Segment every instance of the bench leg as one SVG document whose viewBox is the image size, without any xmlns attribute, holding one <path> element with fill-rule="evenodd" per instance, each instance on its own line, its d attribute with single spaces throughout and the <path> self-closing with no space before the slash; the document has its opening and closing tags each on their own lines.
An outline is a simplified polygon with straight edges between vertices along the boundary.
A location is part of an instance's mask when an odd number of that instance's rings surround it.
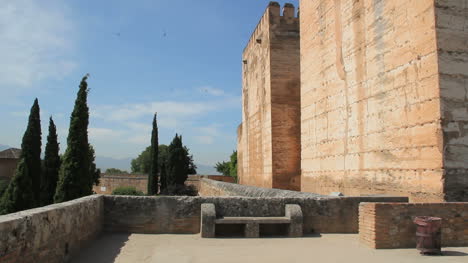
<svg viewBox="0 0 468 263">
<path fill-rule="evenodd" d="M 302 211 L 300 206 L 295 204 L 287 204 L 286 207 L 286 216 L 290 218 L 292 220 L 291 221 L 288 228 L 288 236 L 291 237 L 302 237 L 303 235 L 303 216 Z"/>
<path fill-rule="evenodd" d="M 247 223 L 245 226 L 245 237 L 248 238 L 258 238 L 259 236 L 259 224 L 257 223 Z"/>
<path fill-rule="evenodd" d="M 214 238 L 215 236 L 215 225 L 216 215 L 215 208 L 214 204 L 210 204 L 204 203 L 201 207 L 201 237 L 204 238 Z"/>
</svg>

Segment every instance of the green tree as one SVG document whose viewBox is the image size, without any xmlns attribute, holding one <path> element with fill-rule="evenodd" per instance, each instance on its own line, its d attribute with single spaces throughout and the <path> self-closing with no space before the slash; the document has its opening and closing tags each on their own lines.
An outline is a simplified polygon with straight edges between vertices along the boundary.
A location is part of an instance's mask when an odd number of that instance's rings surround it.
<svg viewBox="0 0 468 263">
<path fill-rule="evenodd" d="M 131 161 L 131 169 L 132 173 L 148 174 L 150 169 L 151 160 L 150 155 L 151 157 L 151 146 L 148 146 L 145 150 L 140 153 L 139 156 Z M 158 148 L 159 149 L 158 158 L 159 169 L 162 169 L 163 164 L 167 164 L 168 149 L 168 145 L 160 144 Z M 197 167 L 194 163 L 192 155 L 189 154 L 190 150 L 186 147 L 185 148 L 186 152 L 189 159 L 189 174 L 196 174 Z"/>
<path fill-rule="evenodd" d="M 151 146 L 148 146 L 137 158 L 132 160 L 131 163 L 131 169 L 132 173 L 137 173 L 148 174 L 150 169 L 151 159 Z"/>
<path fill-rule="evenodd" d="M 88 184 L 86 185 L 90 187 L 89 188 L 88 191 L 93 192 L 92 189 L 93 185 L 99 185 L 100 183 L 100 178 L 101 170 L 99 169 L 97 169 L 95 162 L 95 151 L 92 145 L 90 144 L 89 143 L 89 148 L 88 157 L 90 161 L 89 164 L 89 172 L 90 176 L 89 178 L 90 180 Z"/>
<path fill-rule="evenodd" d="M 229 176 L 230 174 L 230 162 L 228 162 L 222 161 L 224 162 L 219 163 L 221 162 L 216 163 L 215 168 L 218 172 L 225 176 Z"/>
<path fill-rule="evenodd" d="M 158 169 L 159 171 L 158 160 L 159 146 L 158 137 L 157 114 L 155 114 L 153 120 L 152 129 L 150 157 L 150 170 L 148 176 L 148 180 L 147 191 L 148 195 L 156 195 L 158 191 Z"/>
<path fill-rule="evenodd" d="M 230 161 L 228 162 L 221 162 L 223 163 L 218 162 L 215 167 L 218 172 L 226 176 L 230 176 L 234 178 L 237 183 L 237 151 L 235 151 L 231 154 L 230 159 Z"/>
<path fill-rule="evenodd" d="M 160 191 L 164 193 L 167 189 L 167 170 L 168 150 L 168 146 L 166 145 L 159 145 L 159 155 L 158 153 L 159 162 L 158 160 L 160 171 Z"/>
<path fill-rule="evenodd" d="M 0 178 L 0 208 L 1 206 L 1 197 L 2 197 L 4 192 L 7 190 L 9 183 L 10 182 L 6 179 L 2 178 Z"/>
<path fill-rule="evenodd" d="M 54 199 L 56 203 L 62 202 L 78 198 L 92 194 L 92 185 L 98 180 L 97 171 L 93 162 L 94 152 L 88 142 L 89 109 L 87 105 L 88 86 L 87 81 L 89 75 L 85 75 L 80 84 L 79 89 L 70 121 L 69 133 L 67 140 L 67 148 L 63 157 L 63 162 L 59 174 L 59 179 Z"/>
<path fill-rule="evenodd" d="M 194 164 L 193 155 L 192 156 L 189 152 L 189 149 L 185 146 L 184 145 L 184 149 L 186 157 L 188 161 L 188 174 L 191 175 L 195 175 L 197 173 L 196 168 L 197 170 L 197 166 Z"/>
<path fill-rule="evenodd" d="M 53 203 L 55 191 L 56 189 L 60 167 L 61 162 L 59 154 L 59 147 L 58 138 L 55 125 L 52 116 L 49 121 L 49 133 L 47 138 L 47 142 L 45 150 L 45 155 L 43 164 L 43 168 L 41 182 L 41 199 L 40 201 L 42 206 L 48 205 Z"/>
<path fill-rule="evenodd" d="M 110 175 L 129 174 L 128 173 L 128 172 L 124 170 L 122 170 L 115 168 L 109 168 L 107 169 L 106 169 L 104 173 Z"/>
<path fill-rule="evenodd" d="M 183 185 L 188 177 L 188 174 L 192 172 L 196 172 L 196 165 L 191 166 L 191 161 L 193 165 L 193 157 L 189 153 L 188 147 L 183 146 L 182 139 L 177 133 L 168 148 L 168 158 L 166 166 L 167 168 L 167 186 L 178 185 Z"/>
<path fill-rule="evenodd" d="M 39 205 L 41 168 L 41 161 L 40 157 L 41 151 L 41 137 L 40 110 L 38 101 L 36 98 L 30 112 L 27 128 L 24 134 L 21 147 L 22 151 L 20 156 L 20 160 L 14 175 L 7 189 L 3 195 L 0 204 L 0 213 L 3 214 L 11 213 L 36 207 Z"/>
<path fill-rule="evenodd" d="M 29 171 L 25 159 L 20 159 L 15 174 L 10 183 L 7 189 L 3 195 L 1 202 L 0 211 L 0 215 L 2 215 L 16 212 L 29 209 L 34 208 L 36 202 L 34 198 L 33 188 L 33 184 L 31 179 L 29 176 Z"/>
</svg>

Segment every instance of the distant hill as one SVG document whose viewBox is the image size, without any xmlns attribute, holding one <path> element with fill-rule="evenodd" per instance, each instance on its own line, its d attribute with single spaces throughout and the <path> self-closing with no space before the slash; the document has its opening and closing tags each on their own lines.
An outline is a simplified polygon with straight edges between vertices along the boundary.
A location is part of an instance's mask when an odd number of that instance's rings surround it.
<svg viewBox="0 0 468 263">
<path fill-rule="evenodd" d="M 219 175 L 220 173 L 216 171 L 215 167 L 214 169 L 214 164 L 213 166 L 200 164 L 196 164 L 197 166 L 197 174 L 202 175 Z"/>
<path fill-rule="evenodd" d="M 0 151 L 1 151 L 11 148 L 13 148 L 7 145 L 4 145 L 0 144 Z"/>
<path fill-rule="evenodd" d="M 132 158 L 125 158 L 121 159 L 113 158 L 108 157 L 96 156 L 96 166 L 101 169 L 102 172 L 109 168 L 115 168 L 126 171 L 131 172 L 131 162 Z"/>
<path fill-rule="evenodd" d="M 120 159 L 107 157 L 97 156 L 96 159 L 96 163 L 97 167 L 101 169 L 102 172 L 109 168 L 115 168 L 126 171 L 131 172 L 131 160 L 134 158 L 126 158 Z M 196 164 L 197 166 L 197 174 L 204 175 L 217 175 L 219 174 L 213 166 L 200 164 Z"/>
</svg>

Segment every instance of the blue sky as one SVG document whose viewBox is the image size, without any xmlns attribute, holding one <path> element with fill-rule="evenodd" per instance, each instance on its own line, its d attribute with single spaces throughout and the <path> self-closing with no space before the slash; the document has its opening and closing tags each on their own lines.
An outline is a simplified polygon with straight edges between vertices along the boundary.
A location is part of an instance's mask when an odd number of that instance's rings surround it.
<svg viewBox="0 0 468 263">
<path fill-rule="evenodd" d="M 1 121 L 0 144 L 18 147 L 25 128 L 29 109 L 35 97 L 39 99 L 43 124 L 43 136 L 45 144 L 48 117 L 52 115 L 57 124 L 62 150 L 65 149 L 69 120 L 80 79 L 87 73 L 91 75 L 89 81 L 90 88 L 89 103 L 91 114 L 89 136 L 98 156 L 117 158 L 136 157 L 149 143 L 152 114 L 158 111 L 160 132 L 160 143 L 168 144 L 176 132 L 183 135 L 184 143 L 191 149 L 196 163 L 210 165 L 229 158 L 230 153 L 236 148 L 236 130 L 241 121 L 241 53 L 269 1 L 259 0 L 203 0 L 199 1 L 181 0 L 115 0 L 111 1 L 79 0 L 1 0 L 0 5 L 0 86 L 1 95 L 0 99 Z"/>
</svg>

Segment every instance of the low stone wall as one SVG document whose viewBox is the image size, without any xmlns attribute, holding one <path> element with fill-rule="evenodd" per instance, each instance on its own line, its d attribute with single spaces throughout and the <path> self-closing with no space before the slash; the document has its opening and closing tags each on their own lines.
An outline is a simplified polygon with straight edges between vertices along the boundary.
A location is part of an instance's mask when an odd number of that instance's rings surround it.
<svg viewBox="0 0 468 263">
<path fill-rule="evenodd" d="M 208 179 L 216 181 L 231 183 L 232 183 L 236 182 L 234 178 L 229 176 L 215 175 L 189 175 L 188 178 L 185 183 L 187 185 L 193 185 L 198 191 L 200 188 L 201 180 L 205 178 L 206 179 Z"/>
<path fill-rule="evenodd" d="M 203 203 L 215 203 L 217 213 L 224 216 L 284 216 L 285 204 L 300 204 L 304 217 L 303 228 L 305 233 L 358 233 L 358 210 L 360 202 L 407 202 L 409 198 L 401 197 L 353 197 L 331 198 L 263 198 L 241 197 L 140 197 L 104 196 L 104 230 L 112 232 L 126 232 L 152 234 L 184 234 L 200 232 L 200 208 Z"/>
<path fill-rule="evenodd" d="M 359 208 L 359 233 L 361 242 L 371 247 L 380 249 L 397 248 L 412 248 L 416 247 L 416 227 L 412 220 L 417 216 L 429 216 L 440 217 L 443 219 L 442 226 L 442 246 L 468 246 L 468 203 L 409 203 L 405 204 L 399 203 L 362 203 Z"/>
<path fill-rule="evenodd" d="M 285 190 L 277 189 L 265 188 L 222 182 L 206 179 L 200 179 L 199 196 L 233 196 L 256 197 L 271 197 L 294 198 L 307 198 L 326 197 L 326 196 L 310 193 L 301 192 Z"/>
<path fill-rule="evenodd" d="M 100 184 L 97 186 L 93 186 L 93 191 L 98 194 L 111 194 L 116 188 L 121 187 L 134 187 L 139 190 L 146 194 L 147 192 L 147 187 L 148 175 L 121 174 L 123 175 L 109 175 L 103 174 L 100 178 Z"/>
<path fill-rule="evenodd" d="M 0 262 L 5 263 L 17 263 L 46 262 L 51 263 L 68 261 L 81 248 L 89 241 L 91 241 L 99 235 L 102 229 L 103 215 L 103 196 L 95 195 L 94 196 L 82 198 L 77 200 L 2 216 L 0 216 Z"/>
</svg>

